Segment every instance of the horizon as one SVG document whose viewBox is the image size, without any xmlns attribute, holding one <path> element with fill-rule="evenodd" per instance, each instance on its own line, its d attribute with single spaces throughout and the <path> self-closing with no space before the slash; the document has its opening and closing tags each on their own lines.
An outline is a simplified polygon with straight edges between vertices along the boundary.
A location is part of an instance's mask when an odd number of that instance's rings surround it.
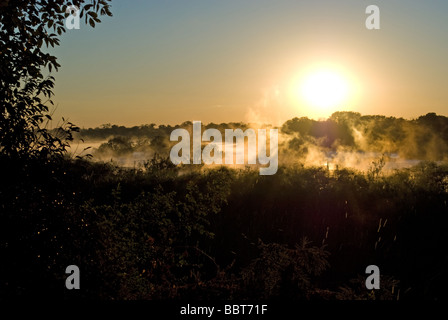
<svg viewBox="0 0 448 320">
<path fill-rule="evenodd" d="M 294 117 L 287 119 L 279 125 L 274 125 L 270 123 L 264 122 L 252 122 L 238 121 L 216 122 L 211 121 L 209 122 L 204 122 L 201 120 L 186 120 L 182 122 L 174 123 L 160 123 L 152 122 L 129 125 L 125 125 L 118 123 L 103 123 L 94 127 L 86 127 L 80 126 L 80 130 L 97 129 L 102 129 L 108 126 L 113 126 L 124 127 L 128 128 L 145 126 L 153 124 L 157 127 L 162 126 L 168 126 L 172 127 L 181 126 L 185 123 L 190 123 L 191 125 L 195 121 L 201 121 L 203 126 L 206 126 L 214 124 L 218 125 L 227 124 L 242 124 L 246 125 L 271 126 L 276 128 L 280 128 L 283 125 L 288 121 L 297 118 L 306 118 L 310 120 L 318 122 L 330 120 L 332 115 L 336 113 L 359 113 L 361 117 L 380 117 L 400 119 L 407 121 L 413 121 L 417 120 L 422 117 L 432 114 L 439 116 L 448 118 L 448 115 L 444 115 L 429 111 L 427 113 L 423 114 L 413 117 L 408 117 L 410 118 L 395 116 L 389 116 L 381 114 L 364 114 L 354 111 L 336 111 L 329 116 L 325 118 L 321 118 L 317 119 L 305 116 L 301 117 Z M 68 118 L 64 120 L 70 121 Z M 73 123 L 77 126 L 79 124 Z"/>
</svg>

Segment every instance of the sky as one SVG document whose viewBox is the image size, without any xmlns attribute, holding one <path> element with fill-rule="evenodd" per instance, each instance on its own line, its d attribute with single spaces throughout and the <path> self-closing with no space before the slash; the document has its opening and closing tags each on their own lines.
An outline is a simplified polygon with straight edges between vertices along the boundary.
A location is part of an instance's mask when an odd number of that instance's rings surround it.
<svg viewBox="0 0 448 320">
<path fill-rule="evenodd" d="M 448 19 L 448 1 L 444 0 L 300 0 L 112 0 L 112 17 L 102 17 L 102 22 L 93 29 L 82 21 L 79 29 L 68 30 L 61 38 L 60 46 L 49 51 L 57 56 L 61 67 L 54 75 L 56 79 L 54 102 L 57 107 L 53 117 L 57 120 L 62 116 L 81 127 L 96 127 L 107 123 L 130 126 L 153 123 L 173 125 L 195 120 L 205 123 L 240 122 L 259 122 L 279 125 L 293 117 L 326 118 L 336 111 L 352 111 L 367 115 L 377 114 L 412 119 L 430 112 L 448 116 Z M 329 97 L 329 105 L 321 106 L 306 98 L 303 89 L 309 79 L 320 72 L 330 72 L 344 84 L 344 97 L 332 100 L 332 90 L 340 92 L 337 81 L 327 83 L 318 77 L 314 90 L 315 99 Z M 366 29 L 366 8 L 373 4 L 380 9 L 380 30 Z"/>
</svg>

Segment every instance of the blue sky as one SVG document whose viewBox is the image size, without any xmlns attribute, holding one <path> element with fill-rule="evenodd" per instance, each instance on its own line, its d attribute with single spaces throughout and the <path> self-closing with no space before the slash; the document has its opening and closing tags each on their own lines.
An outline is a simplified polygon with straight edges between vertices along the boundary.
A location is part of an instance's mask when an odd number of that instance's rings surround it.
<svg viewBox="0 0 448 320">
<path fill-rule="evenodd" d="M 93 29 L 82 23 L 80 30 L 70 30 L 62 37 L 61 46 L 51 51 L 56 54 L 62 67 L 56 75 L 55 102 L 58 106 L 55 117 L 64 116 L 80 126 L 91 127 L 106 123 L 125 125 L 138 125 L 146 123 L 173 124 L 189 120 L 199 120 L 203 122 L 252 121 L 271 121 L 278 124 L 295 116 L 324 117 L 338 110 L 345 110 L 410 118 L 431 112 L 447 115 L 448 85 L 448 64 L 444 61 L 448 54 L 448 1 L 373 1 L 345 0 L 336 1 L 248 0 L 187 0 L 169 1 L 117 0 L 112 2 L 113 17 L 102 17 L 103 22 Z M 317 66 L 335 69 L 347 78 L 351 92 L 345 104 L 318 113 L 298 98 L 292 98 L 292 83 Z M 380 8 L 381 30 L 366 30 L 365 25 L 365 7 L 373 3 Z"/>
</svg>

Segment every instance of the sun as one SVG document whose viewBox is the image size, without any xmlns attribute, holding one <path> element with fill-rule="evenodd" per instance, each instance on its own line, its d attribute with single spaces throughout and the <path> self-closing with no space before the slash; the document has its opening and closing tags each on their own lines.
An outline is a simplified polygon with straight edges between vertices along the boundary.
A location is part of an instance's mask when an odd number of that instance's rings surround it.
<svg viewBox="0 0 448 320">
<path fill-rule="evenodd" d="M 311 73 L 304 78 L 300 86 L 298 93 L 307 104 L 311 107 L 320 109 L 320 111 L 329 111 L 329 109 L 333 109 L 340 106 L 348 98 L 349 88 L 348 82 L 343 75 L 335 71 L 329 70 L 319 70 Z"/>
</svg>

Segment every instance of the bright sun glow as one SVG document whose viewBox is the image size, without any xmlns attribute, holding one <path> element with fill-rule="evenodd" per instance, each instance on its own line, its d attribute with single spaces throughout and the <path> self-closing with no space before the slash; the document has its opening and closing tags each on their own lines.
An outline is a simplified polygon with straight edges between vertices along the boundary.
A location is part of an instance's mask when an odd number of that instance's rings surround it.
<svg viewBox="0 0 448 320">
<path fill-rule="evenodd" d="M 313 73 L 304 79 L 300 89 L 300 93 L 306 102 L 312 107 L 323 109 L 327 109 L 337 107 L 346 100 L 349 91 L 348 84 L 344 77 L 336 72 L 326 70 L 322 70 Z"/>
</svg>

